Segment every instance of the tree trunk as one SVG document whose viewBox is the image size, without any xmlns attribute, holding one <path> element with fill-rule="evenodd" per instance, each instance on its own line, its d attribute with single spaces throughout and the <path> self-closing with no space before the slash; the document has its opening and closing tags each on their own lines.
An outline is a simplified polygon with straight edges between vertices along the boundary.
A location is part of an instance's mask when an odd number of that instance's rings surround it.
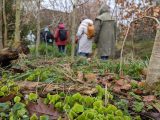
<svg viewBox="0 0 160 120">
<path fill-rule="evenodd" d="M 4 37 L 3 42 L 3 46 L 6 47 L 7 46 L 8 36 L 7 38 L 8 35 L 7 24 L 6 11 L 6 6 L 5 8 L 6 4 L 6 0 L 3 0 L 3 15 L 4 29 L 4 36 L 3 34 Z"/>
<path fill-rule="evenodd" d="M 75 4 L 73 6 L 72 19 L 72 24 L 71 33 L 72 47 L 71 55 L 72 63 L 74 61 L 75 51 L 75 43 L 76 29 L 76 0 L 75 0 Z"/>
<path fill-rule="evenodd" d="M 41 1 L 39 0 L 37 0 L 37 9 L 38 7 L 37 16 L 37 34 L 36 47 L 36 56 L 39 56 L 39 51 L 38 50 L 40 43 L 40 13 Z"/>
<path fill-rule="evenodd" d="M 2 3 L 3 5 L 2 0 L 0 2 L 0 51 L 3 47 L 2 40 Z"/>
<path fill-rule="evenodd" d="M 149 86 L 152 87 L 155 85 L 153 84 L 159 83 L 160 85 L 160 27 L 157 31 L 155 40 L 151 56 L 149 64 L 147 76 L 146 81 Z"/>
<path fill-rule="evenodd" d="M 16 46 L 19 42 L 20 44 L 20 19 L 21 11 L 20 10 L 21 0 L 16 0 L 16 15 L 15 28 L 15 36 L 14 41 Z"/>
</svg>

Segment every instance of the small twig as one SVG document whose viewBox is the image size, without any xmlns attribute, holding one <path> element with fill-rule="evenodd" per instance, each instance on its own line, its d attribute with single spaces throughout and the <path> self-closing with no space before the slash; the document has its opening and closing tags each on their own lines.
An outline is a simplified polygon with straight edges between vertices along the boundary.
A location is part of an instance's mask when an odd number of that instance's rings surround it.
<svg viewBox="0 0 160 120">
<path fill-rule="evenodd" d="M 120 57 L 120 68 L 119 72 L 120 70 L 120 75 L 122 75 L 122 69 L 123 57 L 123 53 L 125 42 L 127 38 L 130 28 L 130 25 L 129 25 L 124 39 L 122 45 L 122 47 Z"/>
<path fill-rule="evenodd" d="M 38 75 L 38 78 L 36 79 L 38 79 L 36 87 L 36 93 L 38 96 L 38 86 L 40 79 Z"/>
<path fill-rule="evenodd" d="M 107 106 L 108 102 L 109 96 L 107 92 L 107 83 L 105 86 L 105 108 Z"/>
<path fill-rule="evenodd" d="M 50 86 L 53 81 L 50 82 L 50 83 L 46 85 L 42 92 L 43 94 L 44 92 L 46 89 L 46 87 L 47 89 L 49 85 Z"/>
<path fill-rule="evenodd" d="M 63 70 L 59 70 L 59 69 L 55 67 L 55 69 L 61 73 L 63 73 L 66 77 L 75 82 L 78 82 L 84 84 L 84 82 L 79 80 L 74 79 L 73 77 L 69 76 L 69 74 L 68 74 L 64 71 Z"/>
</svg>

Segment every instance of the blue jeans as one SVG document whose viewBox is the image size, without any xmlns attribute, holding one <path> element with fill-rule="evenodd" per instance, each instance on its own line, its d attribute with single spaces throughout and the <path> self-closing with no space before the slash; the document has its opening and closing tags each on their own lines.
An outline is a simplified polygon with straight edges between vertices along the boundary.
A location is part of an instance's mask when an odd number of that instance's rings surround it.
<svg viewBox="0 0 160 120">
<path fill-rule="evenodd" d="M 109 56 L 101 56 L 101 60 L 108 60 Z"/>
<path fill-rule="evenodd" d="M 88 57 L 89 55 L 89 53 L 80 52 L 79 55 L 84 57 Z"/>
<path fill-rule="evenodd" d="M 65 45 L 58 45 L 58 48 L 60 53 L 64 53 L 65 51 Z"/>
</svg>

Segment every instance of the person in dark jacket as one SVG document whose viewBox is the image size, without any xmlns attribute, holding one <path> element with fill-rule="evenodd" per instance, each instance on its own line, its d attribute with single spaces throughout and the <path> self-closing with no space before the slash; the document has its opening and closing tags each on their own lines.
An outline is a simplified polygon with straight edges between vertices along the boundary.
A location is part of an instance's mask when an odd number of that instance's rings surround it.
<svg viewBox="0 0 160 120">
<path fill-rule="evenodd" d="M 59 23 L 58 27 L 56 28 L 54 36 L 55 38 L 56 45 L 58 46 L 59 52 L 60 52 L 64 53 L 65 51 L 65 47 L 67 43 L 68 35 L 69 34 L 65 27 L 64 23 Z"/>
<path fill-rule="evenodd" d="M 47 42 L 48 44 L 53 45 L 54 38 L 50 31 L 48 27 L 45 27 L 44 31 L 42 33 L 42 38 L 45 43 Z"/>
<path fill-rule="evenodd" d="M 102 5 L 99 11 L 99 14 L 97 18 L 96 16 L 95 23 L 95 36 L 94 40 L 97 45 L 98 49 L 98 55 L 101 59 L 106 60 L 111 56 L 114 56 L 114 51 L 116 35 L 116 23 L 112 16 L 110 15 L 109 6 L 106 5 Z"/>
</svg>

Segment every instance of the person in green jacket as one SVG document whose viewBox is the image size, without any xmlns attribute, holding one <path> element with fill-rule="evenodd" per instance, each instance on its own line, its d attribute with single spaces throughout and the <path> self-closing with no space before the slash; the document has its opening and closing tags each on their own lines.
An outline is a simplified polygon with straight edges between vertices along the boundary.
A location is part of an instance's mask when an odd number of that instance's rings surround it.
<svg viewBox="0 0 160 120">
<path fill-rule="evenodd" d="M 106 5 L 102 5 L 99 11 L 99 15 L 96 17 L 95 22 L 95 35 L 94 40 L 97 45 L 98 49 L 98 56 L 103 60 L 107 60 L 110 56 L 114 56 L 115 43 L 116 35 L 116 23 L 114 19 L 110 14 L 110 7 Z"/>
</svg>

